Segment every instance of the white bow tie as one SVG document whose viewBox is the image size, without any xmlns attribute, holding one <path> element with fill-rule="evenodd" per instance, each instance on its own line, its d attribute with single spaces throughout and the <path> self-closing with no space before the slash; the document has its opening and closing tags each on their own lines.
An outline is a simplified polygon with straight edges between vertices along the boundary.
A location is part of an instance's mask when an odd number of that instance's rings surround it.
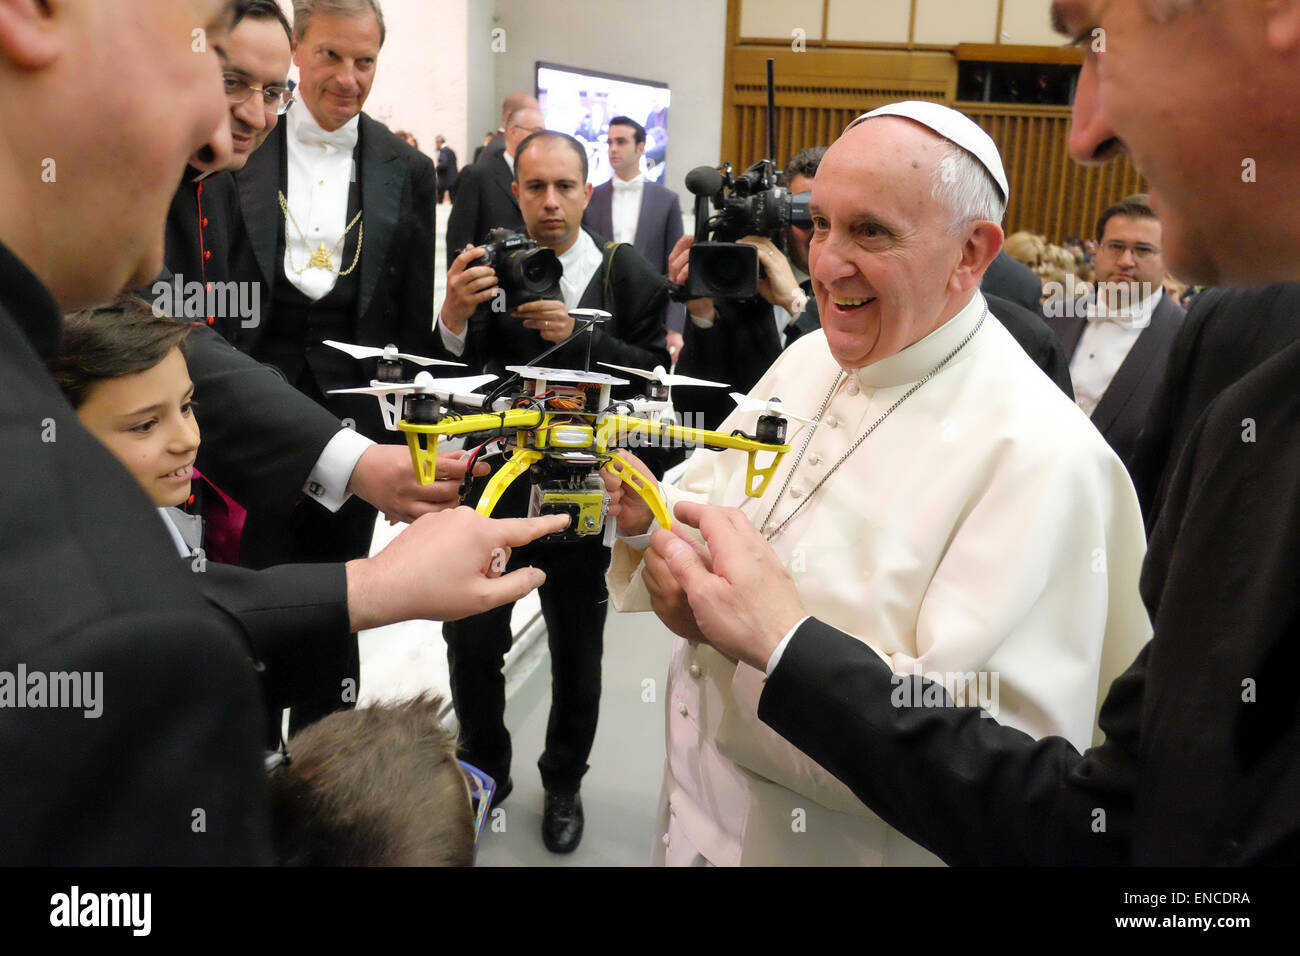
<svg viewBox="0 0 1300 956">
<path fill-rule="evenodd" d="M 358 135 L 358 128 L 356 123 L 349 123 L 332 132 L 326 131 L 314 123 L 304 122 L 297 127 L 296 135 L 299 142 L 309 146 L 331 146 L 342 151 L 351 152 L 356 146 Z"/>
<path fill-rule="evenodd" d="M 1134 314 L 1128 311 L 1122 311 L 1115 313 L 1099 314 L 1094 310 L 1089 310 L 1086 316 L 1088 323 L 1098 324 L 1108 322 L 1127 330 L 1141 330 L 1147 328 L 1150 324 L 1150 317 L 1141 312 Z"/>
<path fill-rule="evenodd" d="M 630 181 L 624 181 L 615 176 L 612 180 L 613 189 L 617 192 L 628 192 L 637 190 L 641 188 L 643 182 L 642 178 L 639 176 Z"/>
</svg>

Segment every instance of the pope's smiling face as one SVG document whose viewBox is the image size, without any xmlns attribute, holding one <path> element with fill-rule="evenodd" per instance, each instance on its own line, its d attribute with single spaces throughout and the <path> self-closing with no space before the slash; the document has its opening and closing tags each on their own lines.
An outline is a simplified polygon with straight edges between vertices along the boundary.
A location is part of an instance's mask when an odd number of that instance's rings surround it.
<svg viewBox="0 0 1300 956">
<path fill-rule="evenodd" d="M 810 272 L 826 338 L 833 356 L 846 369 L 865 367 L 897 353 L 930 334 L 956 312 L 969 289 L 964 281 L 955 281 L 969 230 L 952 233 L 950 211 L 932 197 L 934 173 L 945 152 L 940 137 L 906 119 L 883 117 L 864 122 L 845 133 L 825 154 L 812 188 L 811 208 L 813 229 L 809 253 Z"/>
</svg>

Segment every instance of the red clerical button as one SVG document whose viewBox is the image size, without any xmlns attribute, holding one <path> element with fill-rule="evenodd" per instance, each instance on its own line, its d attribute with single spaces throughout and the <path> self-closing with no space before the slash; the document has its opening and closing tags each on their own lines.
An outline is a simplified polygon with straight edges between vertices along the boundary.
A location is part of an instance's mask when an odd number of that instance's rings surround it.
<svg viewBox="0 0 1300 956">
<path fill-rule="evenodd" d="M 214 317 L 208 317 L 207 321 L 209 325 L 213 325 L 215 320 L 214 321 Z"/>
<path fill-rule="evenodd" d="M 204 252 L 204 257 L 205 261 L 210 259 L 212 254 L 210 250 Z"/>
<path fill-rule="evenodd" d="M 209 224 L 209 222 L 208 218 L 204 217 L 202 220 L 202 226 L 206 228 Z"/>
</svg>

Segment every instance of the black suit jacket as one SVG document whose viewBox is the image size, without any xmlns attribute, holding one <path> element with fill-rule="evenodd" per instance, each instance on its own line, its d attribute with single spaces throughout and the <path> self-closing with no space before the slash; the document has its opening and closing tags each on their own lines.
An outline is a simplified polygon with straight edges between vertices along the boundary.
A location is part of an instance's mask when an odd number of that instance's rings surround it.
<svg viewBox="0 0 1300 956">
<path fill-rule="evenodd" d="M 1186 314 L 1183 309 L 1163 294 L 1148 327 L 1142 331 L 1114 376 L 1091 416 L 1092 421 L 1127 467 L 1130 463 L 1136 444 L 1166 367 L 1173 342 Z M 1084 317 L 1047 318 L 1060 337 L 1071 361 L 1088 322 Z"/>
<path fill-rule="evenodd" d="M 445 245 L 448 267 L 464 247 L 483 243 L 490 228 L 506 228 L 523 232 L 525 227 L 520 207 L 512 191 L 513 175 L 501 148 L 490 155 L 486 152 L 474 165 L 460 171 L 456 195 L 447 224 Z"/>
<path fill-rule="evenodd" d="M 1013 258 L 1004 251 L 1000 251 L 985 272 L 981 282 L 981 292 L 1013 302 L 1035 313 L 1039 313 L 1042 294 L 1042 284 L 1040 278 L 1028 267 Z"/>
<path fill-rule="evenodd" d="M 893 707 L 895 683 L 880 657 L 853 638 L 810 620 L 797 631 L 760 697 L 759 717 L 842 780 L 881 817 L 950 863 L 1200 865 L 1293 863 L 1300 858 L 1300 716 L 1291 676 L 1300 664 L 1300 590 L 1300 428 L 1300 344 L 1293 344 L 1215 399 L 1188 440 L 1143 566 L 1142 593 L 1153 616 L 1155 636 L 1108 692 L 1099 719 L 1107 739 L 1081 756 L 1062 738 L 1033 739 L 964 707 Z M 1243 441 L 1243 419 L 1255 421 L 1257 441 Z"/>
<path fill-rule="evenodd" d="M 101 673 L 103 713 L 90 719 L 83 708 L 5 708 L 0 725 L 0 846 L 9 865 L 259 864 L 269 862 L 269 813 L 262 757 L 262 704 L 247 650 L 232 622 L 201 599 L 191 574 L 183 570 L 158 515 L 133 478 L 83 427 L 48 375 L 41 361 L 58 347 L 59 309 L 37 279 L 0 244 L 0 428 L 6 439 L 0 470 L 0 594 L 0 671 Z"/>
<path fill-rule="evenodd" d="M 439 191 L 446 189 L 454 189 L 457 179 L 457 158 L 455 152 L 448 146 L 443 145 L 438 151 L 436 166 L 437 183 Z"/>
<path fill-rule="evenodd" d="M 669 253 L 683 233 L 682 216 L 677 194 L 659 184 L 647 180 L 644 185 L 633 245 L 662 276 L 667 274 Z M 613 235 L 612 206 L 613 184 L 611 179 L 594 189 L 584 215 L 584 225 L 600 235 Z M 683 332 L 686 319 L 684 304 L 670 302 L 667 314 L 667 325 L 670 331 Z"/>
<path fill-rule="evenodd" d="M 1229 386 L 1300 338 L 1300 284 L 1278 284 L 1255 288 L 1206 290 L 1195 298 L 1172 345 L 1163 380 L 1156 393 L 1129 467 L 1150 532 L 1156 524 L 1170 480 L 1189 436 L 1209 404 Z"/>
<path fill-rule="evenodd" d="M 434 345 L 433 312 L 434 225 L 436 212 L 436 175 L 432 160 L 403 142 L 386 127 L 363 113 L 360 117 L 358 144 L 363 237 L 359 266 L 360 286 L 355 312 L 355 327 L 350 342 L 377 347 L 395 343 L 404 351 L 427 355 Z M 224 333 L 243 351 L 255 352 L 268 323 L 276 320 L 271 308 L 276 283 L 282 278 L 283 264 L 276 254 L 286 225 L 277 194 L 287 186 L 287 124 L 281 123 L 236 176 L 242 220 L 232 255 L 231 271 L 237 279 L 262 282 L 263 321 L 251 328 L 227 328 Z M 322 390 L 366 384 L 362 364 L 335 349 L 314 344 L 308 346 L 308 359 Z"/>
</svg>

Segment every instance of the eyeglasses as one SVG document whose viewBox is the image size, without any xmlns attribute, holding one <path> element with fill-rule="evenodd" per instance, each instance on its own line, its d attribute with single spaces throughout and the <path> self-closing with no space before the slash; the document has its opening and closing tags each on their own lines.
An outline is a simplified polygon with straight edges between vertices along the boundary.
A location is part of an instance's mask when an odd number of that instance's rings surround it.
<svg viewBox="0 0 1300 956">
<path fill-rule="evenodd" d="M 493 778 L 465 761 L 458 761 L 469 786 L 471 802 L 475 820 L 475 852 L 477 852 L 478 841 L 489 813 L 493 797 L 497 788 Z"/>
<path fill-rule="evenodd" d="M 1126 251 L 1132 251 L 1137 260 L 1146 260 L 1161 252 L 1158 248 L 1148 244 L 1142 243 L 1131 245 L 1115 240 L 1109 240 L 1102 243 L 1102 249 L 1115 258 L 1121 258 Z"/>
<path fill-rule="evenodd" d="M 254 92 L 261 94 L 264 108 L 267 112 L 283 116 L 294 102 L 294 85 L 291 80 L 285 87 L 275 86 L 260 88 L 251 86 L 239 73 L 223 73 L 225 94 L 228 102 L 235 105 L 245 103 Z"/>
</svg>

